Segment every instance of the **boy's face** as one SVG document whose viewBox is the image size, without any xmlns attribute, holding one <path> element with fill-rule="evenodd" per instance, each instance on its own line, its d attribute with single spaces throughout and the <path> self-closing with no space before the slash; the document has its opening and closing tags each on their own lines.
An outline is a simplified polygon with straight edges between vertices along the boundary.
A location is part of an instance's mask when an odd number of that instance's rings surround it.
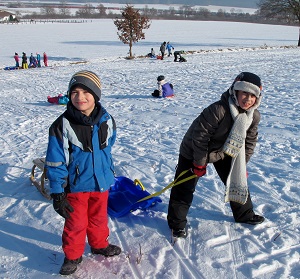
<svg viewBox="0 0 300 279">
<path fill-rule="evenodd" d="M 71 95 L 71 101 L 75 108 L 82 112 L 84 114 L 88 116 L 90 115 L 93 110 L 95 106 L 95 100 L 93 96 L 93 95 L 86 90 L 82 88 L 78 85 L 73 88 L 70 95 Z"/>
<path fill-rule="evenodd" d="M 236 94 L 237 96 L 238 103 L 241 108 L 245 110 L 247 110 L 253 106 L 255 104 L 256 100 L 256 96 L 254 94 L 247 92 L 243 92 L 245 91 L 238 90 Z"/>
</svg>

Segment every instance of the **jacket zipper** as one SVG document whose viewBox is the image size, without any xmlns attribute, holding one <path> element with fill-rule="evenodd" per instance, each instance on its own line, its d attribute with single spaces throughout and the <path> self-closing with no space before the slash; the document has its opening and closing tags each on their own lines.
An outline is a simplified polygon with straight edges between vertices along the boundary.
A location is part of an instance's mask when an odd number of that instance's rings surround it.
<svg viewBox="0 0 300 279">
<path fill-rule="evenodd" d="M 91 144 L 92 144 L 93 130 L 93 126 L 91 126 L 91 136 L 90 134 L 91 138 Z M 92 153 L 93 151 L 92 147 L 89 147 L 88 145 L 87 149 Z"/>
<path fill-rule="evenodd" d="M 75 186 L 79 175 L 80 174 L 78 165 L 76 165 L 75 170 L 76 168 L 76 173 L 73 183 Z"/>
</svg>

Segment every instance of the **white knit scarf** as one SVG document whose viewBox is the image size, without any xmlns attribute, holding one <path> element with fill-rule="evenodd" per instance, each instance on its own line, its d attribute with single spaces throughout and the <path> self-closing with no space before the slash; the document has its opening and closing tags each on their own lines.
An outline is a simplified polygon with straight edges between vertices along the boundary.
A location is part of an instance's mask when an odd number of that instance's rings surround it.
<svg viewBox="0 0 300 279">
<path fill-rule="evenodd" d="M 257 98 L 256 103 L 248 110 L 244 113 L 240 113 L 237 106 L 238 104 L 233 90 L 230 89 L 229 105 L 231 114 L 234 121 L 234 123 L 229 135 L 224 144 L 223 149 L 224 153 L 232 157 L 231 167 L 226 183 L 225 202 L 233 201 L 241 204 L 245 204 L 247 200 L 248 194 L 248 189 L 246 173 L 246 164 L 245 143 L 246 135 L 247 131 L 251 124 L 253 120 L 253 115 L 254 111 L 260 103 L 261 97 Z"/>
</svg>

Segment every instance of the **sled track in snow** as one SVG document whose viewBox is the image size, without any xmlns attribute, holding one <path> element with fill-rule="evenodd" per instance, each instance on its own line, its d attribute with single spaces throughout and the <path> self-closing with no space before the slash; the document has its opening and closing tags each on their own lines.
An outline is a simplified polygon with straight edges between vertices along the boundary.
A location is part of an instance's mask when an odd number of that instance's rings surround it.
<svg viewBox="0 0 300 279">
<path fill-rule="evenodd" d="M 196 252 L 193 248 L 196 242 L 195 235 L 190 234 L 188 238 L 178 240 L 174 246 L 170 241 L 170 232 L 167 228 L 167 233 L 158 231 L 156 228 L 157 227 L 156 218 L 135 216 L 126 216 L 126 222 L 115 218 L 111 218 L 112 230 L 123 248 L 123 252 L 127 253 L 131 271 L 132 271 L 132 278 L 161 278 L 162 275 L 166 278 L 191 278 L 200 279 L 205 278 L 194 263 L 193 259 L 197 257 Z M 152 257 L 158 257 L 164 259 L 167 256 L 173 258 L 172 262 L 166 263 L 166 265 L 156 266 L 156 270 L 150 274 L 147 273 L 153 260 Z M 153 249 L 149 251 L 144 251 L 143 242 L 149 242 L 153 243 Z M 127 232 L 126 227 L 137 227 L 137 232 L 133 235 L 128 235 Z M 139 255 L 139 245 L 142 250 L 142 254 Z M 139 257 L 141 259 L 140 263 L 136 263 Z M 132 250 L 134 246 L 134 252 Z M 145 218 L 147 219 L 145 223 Z"/>
<path fill-rule="evenodd" d="M 129 253 L 130 249 L 130 247 L 127 242 L 125 236 L 124 236 L 122 231 L 123 229 L 119 226 L 118 221 L 116 218 L 111 218 L 112 223 L 114 227 L 114 228 L 111 229 L 116 229 L 116 231 L 115 233 L 117 238 L 121 244 L 121 245 L 123 252 L 127 253 Z M 130 278 L 135 278 L 142 279 L 143 277 L 139 270 L 138 269 L 135 264 L 131 263 L 130 255 L 128 254 L 127 255 L 127 260 L 128 258 L 130 268 L 132 272 L 132 277 Z"/>
<path fill-rule="evenodd" d="M 196 254 L 194 254 L 193 246 L 195 241 L 193 233 L 190 233 L 186 239 L 179 239 L 173 246 L 173 250 L 176 257 L 179 261 L 181 266 L 184 267 L 185 272 L 190 274 L 191 278 L 199 279 L 203 279 L 205 278 L 202 273 L 199 272 L 193 263 L 190 258 L 192 258 L 196 256 Z"/>
<path fill-rule="evenodd" d="M 232 260 L 233 264 L 232 269 L 234 276 L 234 278 L 239 278 L 236 270 L 237 268 L 238 267 L 242 265 L 244 261 L 244 255 L 242 251 L 241 246 L 240 239 L 238 234 L 233 228 L 232 230 L 232 226 L 226 226 L 226 234 L 228 235 L 230 243 L 230 247 L 232 258 Z"/>
</svg>

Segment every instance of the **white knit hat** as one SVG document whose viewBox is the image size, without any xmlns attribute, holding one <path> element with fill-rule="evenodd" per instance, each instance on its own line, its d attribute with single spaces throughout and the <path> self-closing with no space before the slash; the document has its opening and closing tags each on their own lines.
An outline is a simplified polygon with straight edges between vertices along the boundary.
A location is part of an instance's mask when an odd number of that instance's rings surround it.
<svg viewBox="0 0 300 279">
<path fill-rule="evenodd" d="M 257 98 L 260 96 L 262 88 L 261 79 L 256 75 L 252 73 L 248 72 L 241 72 L 236 78 L 233 84 L 233 89 L 237 91 L 239 90 L 250 93 L 254 94 Z"/>
</svg>

